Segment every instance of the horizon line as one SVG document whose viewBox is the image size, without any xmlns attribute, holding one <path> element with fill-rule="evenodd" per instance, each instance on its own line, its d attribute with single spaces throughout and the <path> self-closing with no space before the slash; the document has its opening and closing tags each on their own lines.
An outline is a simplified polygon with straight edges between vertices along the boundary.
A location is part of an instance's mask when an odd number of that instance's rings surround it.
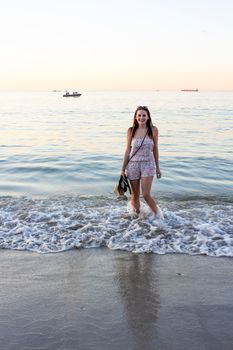
<svg viewBox="0 0 233 350">
<path fill-rule="evenodd" d="M 86 89 L 82 90 L 80 89 L 77 91 L 90 92 L 185 92 L 184 89 L 189 90 L 195 90 L 195 88 L 184 88 L 180 89 L 121 89 Z M 58 92 L 62 92 L 70 90 L 70 91 L 74 91 L 75 90 L 71 88 L 69 89 L 65 88 L 67 89 L 32 89 L 19 89 L 12 89 L 0 90 L 1 94 L 3 92 L 54 92 L 54 93 Z M 192 91 L 195 92 L 233 92 L 233 88 L 231 89 L 202 89 L 196 88 L 199 90 L 197 91 Z"/>
</svg>

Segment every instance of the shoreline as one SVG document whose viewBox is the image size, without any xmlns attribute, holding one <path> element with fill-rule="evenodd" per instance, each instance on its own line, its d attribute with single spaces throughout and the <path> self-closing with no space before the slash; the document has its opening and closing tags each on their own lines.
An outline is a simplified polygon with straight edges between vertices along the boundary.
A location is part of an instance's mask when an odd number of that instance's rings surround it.
<svg viewBox="0 0 233 350">
<path fill-rule="evenodd" d="M 218 349 L 231 350 L 233 341 L 232 326 L 233 321 L 232 282 L 232 262 L 230 257 L 212 257 L 196 255 L 176 254 L 159 255 L 155 254 L 137 254 L 121 251 L 113 251 L 106 248 L 93 248 L 91 249 L 72 250 L 57 254 L 41 254 L 25 251 L 1 250 L 0 260 L 1 264 L 1 320 L 0 333 L 2 348 L 8 350 L 19 349 L 52 349 L 113 350 L 117 349 L 138 350 L 180 350 L 186 348 L 190 350 Z"/>
</svg>

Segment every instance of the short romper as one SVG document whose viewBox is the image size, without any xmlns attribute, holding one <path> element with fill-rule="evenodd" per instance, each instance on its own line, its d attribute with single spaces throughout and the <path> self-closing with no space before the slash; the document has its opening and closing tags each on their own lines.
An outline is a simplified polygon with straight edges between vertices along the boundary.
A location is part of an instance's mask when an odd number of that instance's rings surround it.
<svg viewBox="0 0 233 350">
<path fill-rule="evenodd" d="M 144 177 L 154 176 L 155 172 L 155 162 L 152 160 L 148 161 L 130 161 L 127 167 L 127 177 L 131 180 L 135 180 Z"/>
<path fill-rule="evenodd" d="M 155 162 L 153 152 L 154 143 L 152 139 L 147 136 L 144 140 L 143 144 L 140 148 L 142 140 L 141 138 L 133 138 L 132 142 L 131 143 L 131 151 L 129 157 L 129 158 L 134 154 L 136 150 L 140 147 L 136 154 L 132 158 L 129 162 L 126 168 L 127 172 L 127 177 L 131 180 L 135 180 L 144 177 L 154 176 L 155 172 Z"/>
</svg>

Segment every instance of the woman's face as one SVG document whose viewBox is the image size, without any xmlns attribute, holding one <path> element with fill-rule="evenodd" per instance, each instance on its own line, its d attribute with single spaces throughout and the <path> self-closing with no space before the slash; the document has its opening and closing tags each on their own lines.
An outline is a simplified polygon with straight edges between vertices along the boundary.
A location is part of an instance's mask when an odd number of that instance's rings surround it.
<svg viewBox="0 0 233 350">
<path fill-rule="evenodd" d="M 139 125 L 142 126 L 146 126 L 147 120 L 149 119 L 147 111 L 141 109 L 137 111 L 136 115 L 136 119 Z"/>
</svg>

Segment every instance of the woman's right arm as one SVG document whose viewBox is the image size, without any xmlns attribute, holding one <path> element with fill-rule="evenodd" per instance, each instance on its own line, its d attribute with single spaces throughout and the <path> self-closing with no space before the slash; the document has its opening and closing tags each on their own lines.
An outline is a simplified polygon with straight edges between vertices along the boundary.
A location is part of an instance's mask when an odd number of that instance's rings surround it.
<svg viewBox="0 0 233 350">
<path fill-rule="evenodd" d="M 129 128 L 127 132 L 127 140 L 126 149 L 124 155 L 124 157 L 122 166 L 121 175 L 125 176 L 125 172 L 128 161 L 131 148 L 131 142 L 132 138 L 131 133 L 131 128 Z"/>
</svg>

